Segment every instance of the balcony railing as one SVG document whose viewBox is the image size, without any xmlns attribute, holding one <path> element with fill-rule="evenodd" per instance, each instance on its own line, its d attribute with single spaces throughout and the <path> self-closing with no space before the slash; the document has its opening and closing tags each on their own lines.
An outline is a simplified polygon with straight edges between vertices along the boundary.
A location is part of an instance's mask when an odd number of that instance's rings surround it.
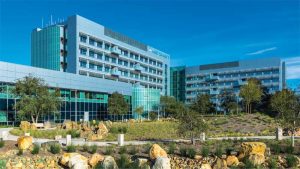
<svg viewBox="0 0 300 169">
<path fill-rule="evenodd" d="M 134 68 L 134 70 L 138 71 L 142 71 L 144 69 L 139 65 L 141 64 L 135 64 L 133 68 Z"/>
<path fill-rule="evenodd" d="M 111 53 L 113 54 L 120 55 L 121 54 L 121 50 L 116 46 L 115 46 L 111 48 Z"/>
<path fill-rule="evenodd" d="M 116 69 L 112 69 L 110 72 L 111 75 L 114 76 L 120 76 L 120 71 Z"/>
<path fill-rule="evenodd" d="M 219 92 L 221 91 L 217 90 L 210 89 L 210 95 L 219 95 L 221 93 Z"/>
<path fill-rule="evenodd" d="M 207 81 L 214 81 L 219 80 L 219 76 L 211 74 L 209 75 L 205 78 Z"/>
</svg>

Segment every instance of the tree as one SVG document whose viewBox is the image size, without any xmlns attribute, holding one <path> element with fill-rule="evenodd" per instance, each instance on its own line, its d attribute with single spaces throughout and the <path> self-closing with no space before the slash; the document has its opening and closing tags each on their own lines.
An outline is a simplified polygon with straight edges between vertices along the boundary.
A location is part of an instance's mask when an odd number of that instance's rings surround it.
<svg viewBox="0 0 300 169">
<path fill-rule="evenodd" d="M 136 108 L 135 111 L 138 115 L 140 120 L 142 119 L 142 115 L 144 111 L 144 107 L 142 106 L 140 106 Z"/>
<path fill-rule="evenodd" d="M 285 127 L 292 130 L 292 142 L 294 147 L 294 135 L 297 125 L 299 128 L 300 124 L 300 104 L 294 92 L 287 89 L 283 89 L 282 91 L 277 92 L 272 96 L 271 101 L 271 106 L 274 111 L 278 112 L 278 113 L 277 117 L 279 122 Z"/>
<path fill-rule="evenodd" d="M 35 77 L 31 76 L 27 76 L 22 79 L 16 81 L 15 88 L 12 89 L 12 93 L 19 99 L 14 106 L 18 113 L 24 116 L 30 116 L 33 123 L 37 123 L 39 119 L 39 117 L 46 114 L 50 112 L 57 112 L 60 104 L 59 94 L 59 90 L 55 90 L 54 92 L 50 92 L 46 83 L 42 79 Z"/>
<path fill-rule="evenodd" d="M 116 115 L 123 115 L 127 113 L 129 108 L 128 104 L 122 94 L 118 93 L 119 92 L 115 92 L 113 93 L 112 93 L 108 100 L 108 113 L 115 116 Z"/>
<path fill-rule="evenodd" d="M 208 124 L 207 123 L 204 119 L 202 115 L 199 114 L 199 113 L 189 109 L 185 109 L 185 110 L 182 115 L 179 116 L 179 120 L 178 133 L 181 135 L 185 135 L 183 136 L 189 135 L 191 139 L 192 144 L 195 144 L 195 139 L 194 139 L 196 134 L 199 134 L 203 132 L 206 132 L 208 128 Z"/>
<path fill-rule="evenodd" d="M 226 113 L 230 113 L 235 112 L 237 113 L 238 107 L 239 106 L 238 103 L 237 96 L 232 92 L 227 92 L 227 91 L 221 94 L 221 106 Z"/>
<path fill-rule="evenodd" d="M 164 110 L 167 114 L 169 116 L 173 117 L 177 117 L 183 110 L 185 106 L 184 105 L 182 102 L 176 101 L 177 100 L 173 97 L 167 96 L 161 96 L 160 101 L 160 105 Z"/>
<path fill-rule="evenodd" d="M 201 114 L 208 114 L 210 112 L 214 112 L 214 108 L 213 104 L 210 100 L 210 95 L 206 94 L 198 94 L 196 100 L 191 104 L 191 108 L 192 110 Z"/>
<path fill-rule="evenodd" d="M 252 103 L 255 102 L 259 102 L 261 99 L 263 93 L 262 90 L 260 83 L 257 79 L 251 78 L 247 80 L 247 84 L 243 85 L 240 90 L 240 98 L 241 96 L 245 104 L 245 107 L 246 113 L 251 113 L 252 111 Z"/>
</svg>

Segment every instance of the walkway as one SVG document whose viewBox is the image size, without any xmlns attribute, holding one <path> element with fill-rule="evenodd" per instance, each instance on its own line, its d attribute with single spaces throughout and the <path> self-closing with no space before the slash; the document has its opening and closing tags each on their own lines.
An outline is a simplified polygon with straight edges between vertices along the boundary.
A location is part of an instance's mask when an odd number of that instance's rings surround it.
<svg viewBox="0 0 300 169">
<path fill-rule="evenodd" d="M 76 139 L 72 139 L 72 144 L 75 145 L 91 145 L 104 146 L 117 145 L 117 141 L 85 141 L 84 139 L 80 138 L 74 138 Z M 225 137 L 211 138 L 207 138 L 207 140 L 253 140 L 272 139 L 276 139 L 276 137 L 274 136 L 249 136 L 245 137 Z M 153 142 L 188 142 L 191 140 L 185 139 L 177 139 L 175 140 L 172 139 L 168 140 L 162 140 L 154 141 L 156 140 L 148 141 L 125 141 L 125 145 L 141 145 Z M 6 140 L 8 140 L 17 141 L 18 137 L 18 136 L 11 135 L 9 132 L 9 131 L 14 128 L 0 128 L 0 139 L 2 131 L 6 131 L 8 132 L 8 136 Z M 46 139 L 34 138 L 34 142 L 39 144 L 50 141 L 56 141 L 53 139 Z M 66 144 L 66 139 L 64 138 L 57 140 L 58 141 L 62 144 Z M 288 136 L 283 136 L 283 139 L 289 139 L 292 137 Z M 300 139 L 299 135 L 298 137 L 295 137 L 295 139 Z M 195 139 L 198 140 L 200 139 Z"/>
</svg>

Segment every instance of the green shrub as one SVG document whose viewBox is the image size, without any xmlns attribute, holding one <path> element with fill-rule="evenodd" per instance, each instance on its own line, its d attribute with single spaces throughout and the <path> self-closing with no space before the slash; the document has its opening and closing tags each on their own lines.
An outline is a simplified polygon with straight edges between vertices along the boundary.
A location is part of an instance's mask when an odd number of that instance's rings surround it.
<svg viewBox="0 0 300 169">
<path fill-rule="evenodd" d="M 139 151 L 137 147 L 136 146 L 132 146 L 130 149 L 130 152 L 128 152 L 132 155 L 134 155 L 138 153 Z"/>
<path fill-rule="evenodd" d="M 246 161 L 245 159 L 245 168 L 248 169 L 255 169 L 256 167 L 251 161 L 247 159 Z"/>
<path fill-rule="evenodd" d="M 3 140 L 0 140 L 0 148 L 4 147 L 5 143 Z"/>
<path fill-rule="evenodd" d="M 20 148 L 17 154 L 19 156 L 23 155 L 23 150 L 21 149 Z"/>
<path fill-rule="evenodd" d="M 286 147 L 285 152 L 289 154 L 293 154 L 294 150 L 294 147 L 291 145 L 290 145 Z"/>
<path fill-rule="evenodd" d="M 127 127 L 125 125 L 124 127 L 120 127 L 118 128 L 118 132 L 122 134 L 126 134 L 127 132 Z"/>
<path fill-rule="evenodd" d="M 72 143 L 70 146 L 69 144 L 66 148 L 66 151 L 70 153 L 71 152 L 76 152 L 76 145 L 75 147 Z"/>
<path fill-rule="evenodd" d="M 128 157 L 129 156 L 125 154 L 121 154 L 120 159 L 118 161 L 118 166 L 121 168 L 127 168 L 129 166 L 130 162 Z"/>
<path fill-rule="evenodd" d="M 119 150 L 119 154 L 123 154 L 127 153 L 127 147 L 126 146 L 122 146 Z"/>
<path fill-rule="evenodd" d="M 231 152 L 236 150 L 232 147 L 232 145 L 226 148 L 226 154 L 229 155 L 230 155 Z"/>
<path fill-rule="evenodd" d="M 114 126 L 110 128 L 110 133 L 115 134 L 119 133 L 118 132 L 118 128 Z"/>
<path fill-rule="evenodd" d="M 87 152 L 89 150 L 89 146 L 86 144 L 85 143 L 82 147 L 82 151 L 85 152 Z"/>
<path fill-rule="evenodd" d="M 186 155 L 190 158 L 194 158 L 196 154 L 196 153 L 195 149 L 193 147 L 189 147 L 187 150 L 187 154 Z"/>
<path fill-rule="evenodd" d="M 0 159 L 0 169 L 6 169 L 6 160 L 2 159 Z"/>
<path fill-rule="evenodd" d="M 296 167 L 298 159 L 297 161 L 297 158 L 293 155 L 287 155 L 286 159 L 287 163 L 288 166 L 291 167 Z"/>
<path fill-rule="evenodd" d="M 98 149 L 97 145 L 94 144 L 94 145 L 89 146 L 88 148 L 88 152 L 92 154 L 96 153 L 97 151 L 97 147 Z"/>
<path fill-rule="evenodd" d="M 38 154 L 40 150 L 40 146 L 38 144 L 34 144 L 33 148 L 31 152 L 33 154 Z"/>
<path fill-rule="evenodd" d="M 203 157 L 208 157 L 210 152 L 209 147 L 207 146 L 203 146 L 201 150 L 201 153 Z"/>
<path fill-rule="evenodd" d="M 59 144 L 54 144 L 50 145 L 50 152 L 53 154 L 57 154 L 61 152 L 61 145 Z"/>
<path fill-rule="evenodd" d="M 111 155 L 113 152 L 113 148 L 111 146 L 107 146 L 105 149 L 105 155 Z"/>
<path fill-rule="evenodd" d="M 71 129 L 73 130 L 70 130 L 66 133 L 70 135 L 71 135 L 72 138 L 76 138 L 80 137 L 80 132 L 77 130 Z"/>
<path fill-rule="evenodd" d="M 269 164 L 269 168 L 272 169 L 277 169 L 278 168 L 277 163 L 278 162 L 274 159 L 270 159 L 268 163 Z"/>
<path fill-rule="evenodd" d="M 221 157 L 223 155 L 224 151 L 222 146 L 220 145 L 218 146 L 217 147 L 215 153 L 216 156 Z"/>
<path fill-rule="evenodd" d="M 271 150 L 275 153 L 273 154 L 279 154 L 281 150 L 281 149 L 280 145 L 275 143 L 276 144 L 271 144 L 271 148 L 270 146 Z"/>
<path fill-rule="evenodd" d="M 170 143 L 168 146 L 168 153 L 170 154 L 174 154 L 176 149 L 176 144 L 174 143 Z"/>
<path fill-rule="evenodd" d="M 187 155 L 187 148 L 185 146 L 181 146 L 179 149 L 180 155 L 184 157 Z"/>
</svg>

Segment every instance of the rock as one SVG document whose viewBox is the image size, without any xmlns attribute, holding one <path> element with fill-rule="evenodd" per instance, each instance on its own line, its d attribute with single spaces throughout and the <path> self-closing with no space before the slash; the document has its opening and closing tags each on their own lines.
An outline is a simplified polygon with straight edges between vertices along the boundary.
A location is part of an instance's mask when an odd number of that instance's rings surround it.
<svg viewBox="0 0 300 169">
<path fill-rule="evenodd" d="M 109 120 L 107 121 L 105 121 L 105 125 L 109 127 L 112 127 L 113 123 Z"/>
<path fill-rule="evenodd" d="M 30 136 L 20 136 L 17 141 L 18 145 L 18 148 L 22 150 L 25 150 L 31 147 L 33 142 L 33 138 Z"/>
<path fill-rule="evenodd" d="M 100 168 L 105 169 L 118 169 L 118 167 L 113 157 L 111 156 L 106 156 L 102 162 L 100 166 Z"/>
<path fill-rule="evenodd" d="M 75 129 L 75 130 L 79 129 L 79 125 L 75 122 L 69 120 L 65 120 L 63 124 L 62 123 L 62 128 L 68 130 L 70 130 Z"/>
<path fill-rule="evenodd" d="M 146 158 L 136 158 L 135 161 L 136 165 L 139 167 L 145 166 L 148 162 L 149 160 Z"/>
<path fill-rule="evenodd" d="M 88 162 L 87 158 L 77 153 L 64 153 L 60 160 L 60 163 L 63 165 L 72 169 L 88 169 Z"/>
<path fill-rule="evenodd" d="M 93 154 L 91 158 L 89 160 L 89 166 L 90 164 L 93 168 L 94 167 L 100 162 L 104 160 L 104 156 L 101 155 L 97 153 L 96 153 L 94 154 Z"/>
<path fill-rule="evenodd" d="M 252 154 L 249 156 L 249 160 L 253 163 L 252 164 L 256 165 L 260 165 L 264 163 L 265 161 L 265 156 L 260 154 Z"/>
<path fill-rule="evenodd" d="M 237 166 L 239 163 L 239 161 L 237 157 L 232 155 L 231 155 L 229 156 L 228 156 L 226 160 L 227 166 Z"/>
<path fill-rule="evenodd" d="M 156 158 L 155 162 L 152 168 L 153 169 L 171 169 L 170 159 L 166 157 L 160 157 Z"/>
<path fill-rule="evenodd" d="M 212 169 L 209 163 L 202 163 L 200 169 Z"/>
<path fill-rule="evenodd" d="M 195 155 L 194 158 L 196 160 L 201 160 L 202 158 L 202 156 L 200 155 Z"/>
<path fill-rule="evenodd" d="M 226 160 L 218 158 L 217 159 L 213 167 L 213 169 L 227 169 L 227 165 Z"/>
<path fill-rule="evenodd" d="M 167 157 L 167 154 L 165 150 L 161 148 L 158 144 L 153 144 L 150 150 L 149 155 L 151 160 L 154 160 L 159 157 Z"/>
<path fill-rule="evenodd" d="M 252 154 L 258 154 L 264 156 L 266 148 L 266 144 L 261 142 L 245 142 L 241 144 L 241 150 L 238 157 L 239 159 L 243 159 L 244 157 L 248 157 Z"/>
<path fill-rule="evenodd" d="M 104 123 L 99 123 L 98 128 L 99 128 L 97 132 L 97 134 L 104 135 L 108 134 L 108 130 Z"/>
<path fill-rule="evenodd" d="M 21 121 L 20 125 L 20 129 L 23 131 L 28 131 L 31 127 L 31 126 L 30 122 L 26 121 Z"/>
<path fill-rule="evenodd" d="M 32 123 L 31 125 L 30 123 L 30 130 L 37 130 L 37 128 L 36 124 Z"/>
</svg>

